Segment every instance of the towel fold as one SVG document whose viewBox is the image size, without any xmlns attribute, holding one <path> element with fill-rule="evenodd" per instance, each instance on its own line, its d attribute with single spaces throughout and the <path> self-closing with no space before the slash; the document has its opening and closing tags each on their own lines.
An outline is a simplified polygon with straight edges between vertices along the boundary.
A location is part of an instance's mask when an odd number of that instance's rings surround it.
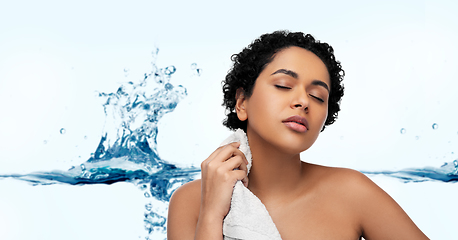
<svg viewBox="0 0 458 240">
<path fill-rule="evenodd" d="M 232 196 L 230 209 L 223 222 L 223 234 L 225 240 L 281 240 L 281 237 L 273 221 L 263 203 L 248 189 L 239 180 L 234 187 Z M 225 145 L 234 142 L 241 142 L 239 149 L 245 156 L 249 163 L 247 166 L 249 172 L 252 165 L 252 158 L 247 137 L 244 131 L 240 129 L 237 129 L 234 134 L 225 140 L 221 145 Z"/>
</svg>

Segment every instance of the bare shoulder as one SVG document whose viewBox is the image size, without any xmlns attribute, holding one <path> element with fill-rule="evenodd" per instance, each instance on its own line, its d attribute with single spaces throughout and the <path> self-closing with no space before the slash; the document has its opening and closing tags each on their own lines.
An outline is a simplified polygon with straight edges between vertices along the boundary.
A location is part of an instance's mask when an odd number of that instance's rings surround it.
<svg viewBox="0 0 458 240">
<path fill-rule="evenodd" d="M 174 209 L 180 210 L 180 214 L 188 212 L 192 215 L 198 214 L 194 217 L 198 217 L 199 209 L 200 205 L 201 191 L 201 180 L 199 179 L 187 183 L 177 189 L 173 194 L 170 201 L 169 206 L 169 212 L 176 210 Z"/>
<path fill-rule="evenodd" d="M 399 205 L 382 189 L 366 176 L 360 172 L 351 169 L 326 167 L 317 165 L 313 165 L 312 167 L 321 180 L 320 181 L 323 186 L 328 191 L 332 192 L 332 197 L 336 198 L 339 206 L 349 209 L 360 226 L 361 231 L 365 239 L 428 239 L 414 223 Z"/>
<path fill-rule="evenodd" d="M 341 188 L 346 191 L 352 192 L 352 195 L 358 198 L 359 197 L 367 196 L 368 193 L 372 193 L 387 194 L 371 180 L 367 176 L 360 172 L 352 169 L 344 168 L 338 168 L 328 167 L 328 171 L 330 171 L 330 176 L 332 176 L 331 180 L 337 184 Z"/>
<path fill-rule="evenodd" d="M 349 204 L 353 204 L 360 209 L 366 211 L 361 211 L 362 218 L 365 218 L 370 215 L 374 211 L 378 209 L 385 209 L 390 208 L 402 210 L 398 204 L 382 189 L 364 174 L 358 171 L 352 169 L 327 167 L 328 175 L 328 182 L 331 183 L 336 192 L 340 194 L 349 200 Z"/>
<path fill-rule="evenodd" d="M 369 178 L 360 172 L 352 169 L 344 168 L 330 167 L 312 164 L 307 164 L 308 172 L 309 177 L 313 177 L 315 181 L 319 182 L 322 187 L 327 187 L 339 189 L 343 191 L 349 191 L 353 193 L 363 192 L 370 191 L 377 191 L 381 190 L 378 186 L 373 183 Z"/>
<path fill-rule="evenodd" d="M 200 204 L 201 185 L 201 181 L 202 180 L 198 179 L 193 181 L 192 181 L 185 184 L 178 188 L 173 194 L 170 202 L 175 201 L 179 201 L 183 200 L 183 198 L 187 200 L 185 201 L 194 200 L 198 200 Z"/>
<path fill-rule="evenodd" d="M 377 200 L 390 198 L 387 194 L 366 176 L 360 172 L 352 169 L 321 166 L 320 165 L 308 164 L 308 177 L 312 179 L 312 187 L 318 191 L 326 194 L 322 196 L 329 199 L 334 199 L 333 205 L 345 208 L 349 208 L 359 207 L 361 203 Z M 355 215 L 355 211 L 352 211 L 355 218 L 360 216 Z"/>
<path fill-rule="evenodd" d="M 167 233 L 168 239 L 185 239 L 184 236 L 193 236 L 189 239 L 193 239 L 196 226 L 200 209 L 201 189 L 201 180 L 199 179 L 185 184 L 176 190 L 173 194 L 170 200 L 169 207 L 167 222 Z"/>
</svg>

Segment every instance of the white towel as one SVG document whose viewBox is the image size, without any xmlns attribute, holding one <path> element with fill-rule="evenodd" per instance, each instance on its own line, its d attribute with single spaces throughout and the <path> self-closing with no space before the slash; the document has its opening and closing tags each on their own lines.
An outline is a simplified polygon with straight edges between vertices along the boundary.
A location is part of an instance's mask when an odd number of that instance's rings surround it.
<svg viewBox="0 0 458 240">
<path fill-rule="evenodd" d="M 225 240 L 277 240 L 281 240 L 281 237 L 267 210 L 261 201 L 250 190 L 245 187 L 241 181 L 238 181 L 234 187 L 232 196 L 230 209 L 223 223 L 223 234 Z M 246 158 L 249 162 L 247 166 L 249 173 L 252 163 L 252 158 L 247 137 L 244 131 L 240 129 L 237 129 L 234 134 L 225 140 L 221 145 L 225 145 L 234 142 L 241 142 L 239 150 L 243 152 Z"/>
</svg>

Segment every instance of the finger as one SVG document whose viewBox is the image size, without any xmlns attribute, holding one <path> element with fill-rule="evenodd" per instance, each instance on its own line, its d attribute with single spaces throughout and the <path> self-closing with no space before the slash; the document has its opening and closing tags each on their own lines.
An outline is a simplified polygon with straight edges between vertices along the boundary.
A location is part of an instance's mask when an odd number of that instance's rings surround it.
<svg viewBox="0 0 458 240">
<path fill-rule="evenodd" d="M 209 155 L 209 157 L 203 161 L 204 162 L 202 163 L 207 162 L 214 158 L 224 147 L 225 146 L 221 146 L 219 147 Z"/>
<path fill-rule="evenodd" d="M 249 180 L 248 182 L 248 176 L 247 176 L 241 180 L 244 185 L 244 186 L 248 188 L 248 184 Z"/>
<path fill-rule="evenodd" d="M 248 177 L 247 175 L 248 173 L 246 164 L 243 162 L 239 156 L 235 156 L 237 157 L 232 157 L 232 158 L 225 162 L 223 166 L 221 166 L 221 171 L 223 172 L 225 171 L 230 173 L 228 174 L 234 174 L 234 172 L 235 172 L 242 175 L 238 175 L 234 183 L 234 185 L 237 180 L 241 180 L 245 187 L 248 187 Z"/>
<path fill-rule="evenodd" d="M 247 167 L 248 163 L 247 163 L 246 159 L 243 160 L 245 160 L 239 167 L 239 169 L 245 171 L 247 174 L 248 172 L 248 168 Z"/>
<path fill-rule="evenodd" d="M 232 142 L 234 143 L 230 143 L 219 147 L 211 154 L 210 155 L 206 160 L 211 160 L 216 157 L 219 153 L 225 149 L 230 148 L 232 147 L 237 148 L 240 146 L 240 142 Z"/>
<path fill-rule="evenodd" d="M 243 177 L 242 179 L 238 178 L 237 179 L 242 181 L 243 185 L 246 187 L 248 187 L 249 180 L 248 177 L 248 170 L 247 166 L 248 162 L 246 159 L 244 154 L 242 154 L 241 157 L 243 157 L 244 162 L 243 160 L 242 162 L 238 161 L 237 169 L 231 171 L 241 173 Z M 239 159 L 236 159 L 232 160 L 232 158 L 228 160 L 229 161 L 234 161 L 234 162 Z M 233 158 L 237 158 L 241 156 L 234 156 Z M 232 169 L 234 169 L 233 167 Z"/>
<path fill-rule="evenodd" d="M 247 166 L 246 164 L 242 164 L 240 165 L 238 170 L 233 170 L 236 171 L 243 171 L 244 173 L 244 178 L 242 179 L 241 180 L 245 187 L 248 187 L 248 173 Z"/>
<path fill-rule="evenodd" d="M 220 166 L 222 172 L 223 171 L 232 171 L 235 169 L 241 170 L 247 172 L 247 168 L 246 164 L 243 159 L 242 157 L 243 156 L 237 155 L 230 158 Z"/>
<path fill-rule="evenodd" d="M 248 160 L 246 158 L 245 154 L 241 151 L 237 149 L 238 150 L 235 150 L 233 154 L 235 154 L 232 156 L 240 156 L 245 164 L 248 165 Z"/>
<path fill-rule="evenodd" d="M 209 157 L 202 162 L 201 165 L 202 168 L 208 164 L 208 162 L 212 161 L 221 151 L 229 145 L 236 147 L 238 147 L 237 143 L 232 143 L 218 147 L 215 151 L 211 153 Z"/>
<path fill-rule="evenodd" d="M 243 153 L 235 147 L 236 145 L 228 144 L 230 145 L 226 145 L 212 160 L 209 161 L 214 161 L 223 162 L 227 161 L 231 157 L 239 155 L 239 156 L 243 156 L 244 160 L 245 158 Z"/>
<path fill-rule="evenodd" d="M 238 181 L 242 181 L 246 188 L 248 185 L 248 178 L 245 171 L 239 170 L 235 170 L 231 172 L 231 176 L 234 177 L 234 181 L 233 184 L 236 185 L 234 184 Z"/>
<path fill-rule="evenodd" d="M 238 150 L 238 154 L 239 152 L 245 164 L 248 165 L 249 163 L 245 155 L 242 151 Z"/>
</svg>

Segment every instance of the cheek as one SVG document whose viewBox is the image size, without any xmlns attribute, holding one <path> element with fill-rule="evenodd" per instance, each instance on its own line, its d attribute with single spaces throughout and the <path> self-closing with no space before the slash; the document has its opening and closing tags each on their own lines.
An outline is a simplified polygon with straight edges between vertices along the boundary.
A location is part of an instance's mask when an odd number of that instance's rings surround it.
<svg viewBox="0 0 458 240">
<path fill-rule="evenodd" d="M 272 120 L 276 119 L 280 113 L 282 109 L 280 107 L 279 101 L 273 97 L 266 97 L 256 96 L 255 98 L 253 94 L 253 98 L 251 98 L 249 103 L 247 106 L 247 112 L 248 120 L 249 124 L 264 125 L 268 124 L 272 121 L 266 121 L 267 119 Z"/>
<path fill-rule="evenodd" d="M 328 114 L 328 110 L 327 105 L 324 107 L 317 108 L 315 112 L 310 114 L 311 116 L 315 116 L 314 119 L 316 122 L 320 127 L 319 131 L 320 130 L 321 132 L 321 130 L 325 124 Z"/>
<path fill-rule="evenodd" d="M 320 132 L 321 130 L 325 124 L 328 114 L 328 108 L 327 105 L 321 120 L 322 122 L 322 123 L 321 127 Z"/>
</svg>

